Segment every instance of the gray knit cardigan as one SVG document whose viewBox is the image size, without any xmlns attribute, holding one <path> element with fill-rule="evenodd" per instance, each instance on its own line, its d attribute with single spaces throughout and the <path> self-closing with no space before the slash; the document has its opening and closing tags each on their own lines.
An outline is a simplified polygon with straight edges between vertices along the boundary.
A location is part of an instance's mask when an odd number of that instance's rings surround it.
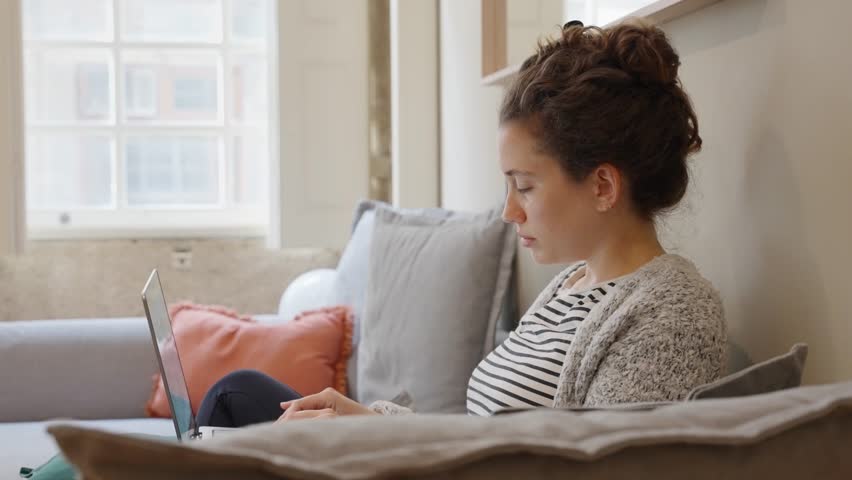
<svg viewBox="0 0 852 480">
<path fill-rule="evenodd" d="M 717 292 L 689 260 L 675 254 L 664 254 L 650 261 L 620 282 L 618 287 L 598 304 L 581 324 L 565 358 L 553 403 L 553 407 L 598 406 L 622 403 L 681 400 L 694 387 L 716 380 L 725 372 L 726 348 L 726 327 L 721 300 Z M 577 265 L 573 265 L 555 277 L 528 309 L 528 313 L 538 310 L 555 294 L 566 274 Z M 378 401 L 369 406 L 373 411 L 384 414 L 409 413 L 410 409 L 385 401 Z"/>
</svg>

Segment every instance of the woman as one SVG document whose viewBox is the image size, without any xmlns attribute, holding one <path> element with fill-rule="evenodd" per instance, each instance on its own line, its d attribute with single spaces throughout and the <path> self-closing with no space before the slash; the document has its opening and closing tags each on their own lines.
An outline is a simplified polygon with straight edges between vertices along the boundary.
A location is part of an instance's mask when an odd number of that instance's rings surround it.
<svg viewBox="0 0 852 480">
<path fill-rule="evenodd" d="M 560 38 L 539 46 L 537 53 L 527 59 L 506 95 L 500 112 L 499 155 L 507 186 L 503 219 L 514 224 L 522 243 L 539 263 L 573 264 L 547 285 L 506 341 L 486 357 L 474 371 L 468 386 L 468 409 L 471 414 L 488 415 L 500 408 L 539 406 L 594 406 L 619 403 L 682 399 L 693 387 L 717 379 L 724 371 L 726 329 L 719 295 L 686 258 L 666 253 L 657 238 L 655 218 L 679 204 L 688 186 L 687 157 L 701 148 L 696 116 L 677 76 L 679 58 L 660 29 L 635 22 L 602 29 L 571 22 L 564 27 Z M 225 377 L 207 394 L 198 414 L 201 424 L 237 426 L 264 421 L 335 417 L 341 415 L 403 413 L 411 410 L 383 401 L 364 407 L 331 389 L 303 398 L 284 385 L 257 372 L 241 371 Z"/>
</svg>

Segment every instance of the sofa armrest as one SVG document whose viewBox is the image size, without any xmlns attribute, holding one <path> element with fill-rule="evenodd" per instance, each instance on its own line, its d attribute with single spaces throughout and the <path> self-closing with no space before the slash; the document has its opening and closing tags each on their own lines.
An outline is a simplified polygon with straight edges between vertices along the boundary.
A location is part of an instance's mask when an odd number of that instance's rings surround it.
<svg viewBox="0 0 852 480">
<path fill-rule="evenodd" d="M 0 406 L 0 422 L 41 420 L 59 417 L 69 417 L 81 419 L 131 418 L 145 416 L 144 406 L 152 391 L 152 375 L 159 371 L 146 319 L 134 318 L 0 322 Z"/>
</svg>

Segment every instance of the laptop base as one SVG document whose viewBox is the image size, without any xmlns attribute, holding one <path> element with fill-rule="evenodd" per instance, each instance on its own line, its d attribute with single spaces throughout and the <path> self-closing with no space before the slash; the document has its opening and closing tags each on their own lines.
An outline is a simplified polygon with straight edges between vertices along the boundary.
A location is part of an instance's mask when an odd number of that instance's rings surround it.
<svg viewBox="0 0 852 480">
<path fill-rule="evenodd" d="M 197 433 L 190 435 L 189 439 L 193 441 L 198 440 L 204 440 L 212 438 L 216 436 L 221 436 L 230 432 L 238 430 L 237 428 L 203 426 L 198 428 Z"/>
</svg>

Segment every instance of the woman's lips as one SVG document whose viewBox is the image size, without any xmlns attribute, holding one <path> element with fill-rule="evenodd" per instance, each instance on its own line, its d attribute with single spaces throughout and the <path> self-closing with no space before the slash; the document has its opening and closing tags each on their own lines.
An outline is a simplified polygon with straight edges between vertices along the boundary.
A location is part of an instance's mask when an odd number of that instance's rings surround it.
<svg viewBox="0 0 852 480">
<path fill-rule="evenodd" d="M 529 247 L 534 243 L 536 239 L 535 238 L 521 235 L 520 237 L 522 245 L 525 247 Z"/>
</svg>

